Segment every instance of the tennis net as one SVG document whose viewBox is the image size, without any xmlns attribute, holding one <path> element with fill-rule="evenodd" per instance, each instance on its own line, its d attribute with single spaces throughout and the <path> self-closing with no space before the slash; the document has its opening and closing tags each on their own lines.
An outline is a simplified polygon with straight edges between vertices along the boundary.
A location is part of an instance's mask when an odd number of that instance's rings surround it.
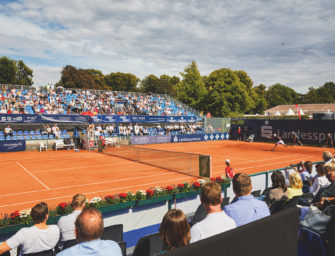
<svg viewBox="0 0 335 256">
<path fill-rule="evenodd" d="M 211 155 L 203 155 L 191 153 L 187 153 L 170 151 L 144 148 L 127 145 L 128 146 L 121 146 L 117 147 L 111 146 L 107 146 L 102 152 L 106 154 L 123 158 L 137 162 L 142 163 L 172 171 L 179 172 L 187 175 L 199 177 L 210 177 L 211 171 Z"/>
</svg>

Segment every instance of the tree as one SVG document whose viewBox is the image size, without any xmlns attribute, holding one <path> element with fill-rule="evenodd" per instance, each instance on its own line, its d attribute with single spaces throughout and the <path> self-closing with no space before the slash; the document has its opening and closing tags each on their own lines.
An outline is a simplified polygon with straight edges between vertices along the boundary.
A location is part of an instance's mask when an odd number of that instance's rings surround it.
<svg viewBox="0 0 335 256">
<path fill-rule="evenodd" d="M 29 85 L 29 86 L 33 84 L 32 78 L 33 76 L 33 71 L 21 60 L 20 59 L 17 63 L 16 81 L 16 84 L 23 85 Z"/>
<path fill-rule="evenodd" d="M 116 73 L 111 73 L 105 76 L 105 83 L 109 90 L 110 89 L 116 91 L 131 91 L 133 92 L 138 90 L 137 87 L 139 80 L 136 76 L 130 73 L 124 73 L 118 72 Z"/>
<path fill-rule="evenodd" d="M 267 109 L 268 102 L 267 104 L 266 93 L 266 86 L 262 84 L 261 84 L 253 88 L 252 89 L 252 97 L 254 101 L 255 106 L 253 110 L 253 113 L 255 114 L 257 113 L 262 114 L 265 112 L 263 111 Z"/>
<path fill-rule="evenodd" d="M 205 78 L 206 87 L 208 90 L 208 95 L 206 101 L 206 111 L 208 111 L 214 116 L 232 116 L 244 113 L 250 113 L 254 107 L 254 102 L 248 91 L 248 86 L 242 82 L 239 77 L 242 72 L 236 72 L 229 69 L 225 69 L 214 70 L 209 76 Z"/>
<path fill-rule="evenodd" d="M 335 103 L 335 83 L 333 82 L 328 82 L 316 89 L 312 87 L 309 88 L 309 90 L 305 96 L 304 101 L 304 103 Z"/>
<path fill-rule="evenodd" d="M 160 94 L 167 94 L 173 96 L 175 96 L 175 89 L 176 85 L 180 82 L 179 78 L 175 76 L 171 77 L 165 74 L 161 75 L 159 78 L 152 74 L 143 79 L 141 82 L 140 91 L 145 93 L 150 92 Z"/>
<path fill-rule="evenodd" d="M 296 104 L 298 99 L 298 95 L 296 91 L 289 87 L 277 83 L 277 84 L 270 86 L 267 91 L 266 96 L 268 104 L 268 107 L 271 108 L 275 106 L 280 105 Z"/>
<path fill-rule="evenodd" d="M 177 86 L 177 98 L 186 104 L 199 110 L 203 110 L 203 102 L 207 93 L 203 79 L 201 76 L 195 61 L 192 61 L 192 63 L 184 69 L 184 72 L 180 73 L 183 79 Z"/>
<path fill-rule="evenodd" d="M 0 83 L 5 84 L 15 84 L 16 80 L 16 74 L 17 70 L 16 63 L 14 60 L 12 60 L 5 56 L 4 56 L 0 58 Z"/>
<path fill-rule="evenodd" d="M 92 69 L 86 69 L 86 72 L 89 72 L 87 73 L 94 77 L 95 84 L 101 89 L 107 89 L 107 87 L 105 83 L 105 77 L 101 71 L 100 70 Z"/>
</svg>

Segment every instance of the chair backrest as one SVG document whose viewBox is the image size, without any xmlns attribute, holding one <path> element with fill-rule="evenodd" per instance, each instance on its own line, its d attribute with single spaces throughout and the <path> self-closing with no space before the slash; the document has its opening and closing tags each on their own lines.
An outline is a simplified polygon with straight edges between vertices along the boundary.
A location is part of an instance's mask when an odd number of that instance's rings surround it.
<svg viewBox="0 0 335 256">
<path fill-rule="evenodd" d="M 304 206 L 309 206 L 312 202 L 314 198 L 314 197 L 313 193 L 306 193 L 304 194 L 299 197 L 298 204 Z"/>
<path fill-rule="evenodd" d="M 260 197 L 261 193 L 261 190 L 258 190 L 251 192 L 251 196 L 252 195 L 255 197 Z"/>
<path fill-rule="evenodd" d="M 76 239 L 72 239 L 74 240 L 69 240 L 64 242 L 63 245 L 62 251 L 63 250 L 64 250 L 73 246 L 79 243 L 78 242 Z"/>
<path fill-rule="evenodd" d="M 118 224 L 110 226 L 104 228 L 104 230 L 101 239 L 106 240 L 112 240 L 118 242 L 123 241 L 123 224 Z"/>
<path fill-rule="evenodd" d="M 326 256 L 326 254 L 324 246 L 323 241 L 320 235 L 315 232 L 304 227 L 299 228 L 298 237 L 298 256 Z"/>
<path fill-rule="evenodd" d="M 224 198 L 223 199 L 221 204 L 221 208 L 223 211 L 224 206 L 228 205 L 229 203 L 230 197 L 226 197 Z"/>
<path fill-rule="evenodd" d="M 123 256 L 126 256 L 126 242 L 125 241 L 121 241 L 119 242 L 118 243 L 119 247 L 120 245 L 121 251 Z"/>
<path fill-rule="evenodd" d="M 156 234 L 151 234 L 143 237 L 138 241 L 135 247 L 133 254 L 133 256 L 152 256 L 161 252 L 162 252 L 163 247 L 163 243 L 161 239 L 160 238 L 159 233 L 154 233 Z"/>
</svg>

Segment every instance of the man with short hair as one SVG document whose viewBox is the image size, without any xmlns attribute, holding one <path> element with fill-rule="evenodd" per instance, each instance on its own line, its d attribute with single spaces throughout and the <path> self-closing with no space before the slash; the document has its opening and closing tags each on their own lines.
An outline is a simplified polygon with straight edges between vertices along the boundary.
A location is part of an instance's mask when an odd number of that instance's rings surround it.
<svg viewBox="0 0 335 256">
<path fill-rule="evenodd" d="M 77 242 L 75 232 L 75 222 L 77 217 L 82 211 L 85 208 L 86 198 L 83 194 L 77 194 L 73 196 L 73 197 L 71 205 L 72 206 L 74 211 L 70 214 L 66 216 L 61 217 L 58 222 L 57 225 L 59 228 L 61 235 L 61 240 L 63 243 L 63 249 L 64 249 L 68 248 L 78 243 Z"/>
<path fill-rule="evenodd" d="M 325 163 L 328 163 L 329 162 L 334 158 L 332 153 L 328 151 L 324 151 L 322 157 Z"/>
<path fill-rule="evenodd" d="M 221 186 L 216 182 L 209 182 L 202 187 L 200 196 L 201 202 L 204 206 L 208 215 L 201 221 L 192 226 L 191 231 L 191 243 L 204 239 L 209 237 L 226 231 L 232 229 L 236 227 L 234 220 L 226 215 L 226 213 L 221 210 L 222 197 L 221 194 Z"/>
<path fill-rule="evenodd" d="M 233 183 L 233 189 L 236 196 L 234 202 L 224 207 L 224 212 L 234 220 L 237 226 L 240 226 L 262 218 L 270 215 L 269 209 L 265 202 L 259 200 L 254 198 L 251 194 L 252 188 L 251 179 L 247 174 L 243 173 L 239 173 L 234 176 L 232 183 Z"/>
<path fill-rule="evenodd" d="M 6 137 L 7 135 L 12 136 L 13 136 L 13 131 L 11 127 L 9 126 L 11 125 L 6 125 L 8 126 L 4 129 L 4 133 Z"/>
<path fill-rule="evenodd" d="M 103 220 L 101 212 L 94 208 L 89 207 L 82 210 L 75 222 L 75 233 L 78 240 L 79 244 L 71 247 L 57 254 L 58 256 L 79 255 L 86 256 L 90 255 L 101 256 L 105 255 L 122 256 L 121 250 L 119 246 L 116 242 L 109 240 L 100 240 L 103 232 L 104 228 Z"/>
<path fill-rule="evenodd" d="M 48 217 L 48 208 L 47 204 L 42 202 L 33 207 L 30 214 L 34 222 L 34 226 L 30 227 L 26 227 L 21 229 L 14 235 L 5 242 L 0 245 L 0 254 L 15 248 L 21 246 L 21 251 L 20 255 L 37 253 L 40 252 L 44 252 L 44 255 L 53 255 L 52 249 L 56 246 L 59 239 L 59 228 L 55 225 L 48 225 L 46 224 Z"/>
</svg>

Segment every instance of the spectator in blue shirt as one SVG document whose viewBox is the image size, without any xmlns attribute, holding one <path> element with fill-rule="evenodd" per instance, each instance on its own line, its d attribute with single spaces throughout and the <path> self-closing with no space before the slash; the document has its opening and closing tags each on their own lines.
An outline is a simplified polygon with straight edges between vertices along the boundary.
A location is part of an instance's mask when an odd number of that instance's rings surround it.
<svg viewBox="0 0 335 256">
<path fill-rule="evenodd" d="M 239 173 L 234 176 L 232 183 L 233 183 L 233 189 L 236 196 L 234 202 L 224 207 L 224 210 L 228 216 L 230 216 L 235 222 L 237 226 L 240 226 L 262 218 L 270 215 L 269 209 L 265 202 L 259 200 L 254 198 L 251 194 L 252 188 L 251 179 L 247 174 L 243 173 Z"/>
<path fill-rule="evenodd" d="M 59 256 L 73 256 L 77 255 L 86 256 L 90 255 L 101 256 L 105 255 L 122 256 L 121 250 L 119 246 L 116 242 L 109 240 L 100 240 L 104 228 L 102 215 L 100 211 L 91 207 L 89 207 L 84 209 L 79 215 L 76 220 L 75 225 L 75 230 L 76 236 L 80 243 L 65 250 L 57 254 Z"/>
</svg>

